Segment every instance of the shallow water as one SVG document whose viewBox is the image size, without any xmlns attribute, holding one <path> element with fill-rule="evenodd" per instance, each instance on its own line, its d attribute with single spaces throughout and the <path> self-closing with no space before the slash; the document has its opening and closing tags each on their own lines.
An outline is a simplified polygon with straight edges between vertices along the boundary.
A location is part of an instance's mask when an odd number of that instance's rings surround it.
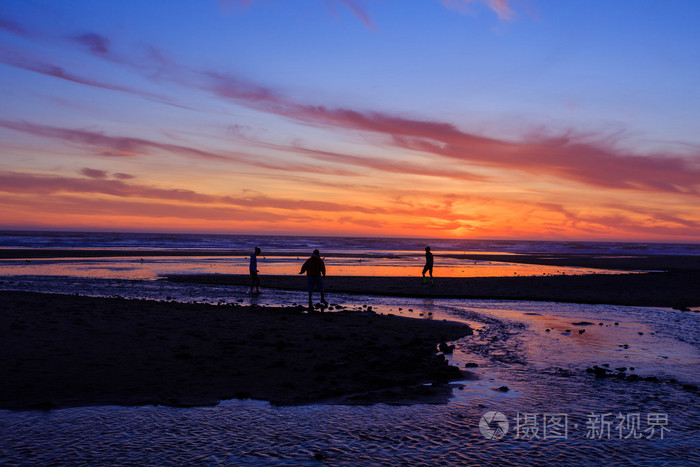
<svg viewBox="0 0 700 467">
<path fill-rule="evenodd" d="M 468 362 L 480 365 L 472 370 L 480 379 L 460 381 L 447 405 L 375 406 L 314 405 L 299 407 L 274 407 L 260 401 L 227 401 L 215 407 L 180 409 L 161 407 L 99 407 L 66 409 L 47 412 L 0 412 L 0 463 L 47 464 L 51 463 L 284 465 L 289 463 L 316 464 L 315 455 L 330 464 L 425 464 L 484 463 L 654 464 L 689 465 L 700 463 L 700 411 L 695 390 L 683 388 L 683 384 L 700 384 L 700 315 L 660 308 L 478 300 L 441 300 L 333 295 L 329 301 L 351 307 L 371 306 L 378 312 L 400 314 L 425 319 L 449 319 L 466 321 L 476 329 L 475 335 L 458 340 L 451 360 L 462 368 Z M 1 288 L 187 301 L 273 305 L 304 303 L 305 292 L 264 290 L 260 296 L 247 296 L 242 287 L 127 280 L 24 276 L 4 279 Z M 486 439 L 479 429 L 480 418 L 490 411 L 502 412 L 510 423 L 507 434 L 500 440 Z M 643 376 L 656 376 L 659 381 L 631 381 L 615 378 L 594 378 L 585 368 L 604 364 Z M 545 424 L 553 419 L 555 413 L 565 425 Z M 497 390 L 507 385 L 507 393 Z"/>
<path fill-rule="evenodd" d="M 143 257 L 129 257 L 22 259 L 0 259 L 0 276 L 66 276 L 109 279 L 154 280 L 161 276 L 180 274 L 249 274 L 249 258 L 240 256 L 205 256 Z M 441 277 L 475 277 L 534 276 L 566 274 L 572 275 L 587 274 L 624 273 L 630 271 L 624 271 L 502 262 L 467 260 L 443 257 L 437 257 L 435 273 Z M 340 276 L 373 276 L 400 277 L 420 275 L 425 259 L 415 253 L 401 252 L 389 256 L 325 257 L 325 263 L 329 275 Z M 262 275 L 296 275 L 307 256 L 263 256 L 258 259 L 258 268 Z"/>
</svg>

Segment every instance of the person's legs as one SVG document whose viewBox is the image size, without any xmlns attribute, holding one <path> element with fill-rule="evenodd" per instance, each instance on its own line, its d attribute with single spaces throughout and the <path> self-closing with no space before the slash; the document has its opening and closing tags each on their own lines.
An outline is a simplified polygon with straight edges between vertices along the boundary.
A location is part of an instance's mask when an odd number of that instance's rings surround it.
<svg viewBox="0 0 700 467">
<path fill-rule="evenodd" d="M 313 304 L 312 295 L 314 287 L 314 278 L 311 276 L 307 276 L 308 301 L 308 311 L 311 312 L 313 311 Z"/>
<path fill-rule="evenodd" d="M 324 286 L 322 277 L 319 276 L 317 279 L 317 284 L 316 284 L 320 292 L 321 297 L 321 301 L 324 305 L 328 305 L 328 303 L 325 299 L 324 290 Z"/>
<path fill-rule="evenodd" d="M 259 292 L 259 288 L 260 284 L 259 277 L 257 273 L 251 273 L 251 283 L 250 292 L 253 293 L 253 287 L 258 294 Z"/>
</svg>

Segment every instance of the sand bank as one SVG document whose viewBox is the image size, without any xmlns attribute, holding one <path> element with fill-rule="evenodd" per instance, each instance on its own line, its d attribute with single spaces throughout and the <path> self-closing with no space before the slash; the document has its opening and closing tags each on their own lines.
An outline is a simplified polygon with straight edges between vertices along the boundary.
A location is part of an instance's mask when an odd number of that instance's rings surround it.
<svg viewBox="0 0 700 467">
<path fill-rule="evenodd" d="M 156 404 L 177 406 L 208 405 L 230 398 L 252 398 L 270 401 L 275 404 L 301 404 L 345 396 L 341 401 L 353 403 L 418 401 L 445 402 L 450 394 L 445 382 L 464 376 L 457 368 L 449 366 L 436 351 L 436 344 L 472 334 L 464 324 L 377 315 L 365 312 L 302 313 L 300 309 L 222 306 L 0 291 L 0 409 L 48 409 L 60 407 L 115 404 L 122 405 Z M 434 387 L 420 386 L 427 382 L 435 383 Z"/>
<path fill-rule="evenodd" d="M 326 289 L 329 294 L 338 293 L 435 298 L 492 299 L 567 302 L 574 303 L 672 307 L 683 307 L 700 306 L 700 272 L 674 272 L 670 273 L 648 273 L 572 275 L 517 277 L 435 278 L 435 284 L 424 283 L 420 277 L 393 277 L 327 276 L 325 280 Z M 245 275 L 206 274 L 168 276 L 165 280 L 180 282 L 249 285 L 249 277 Z M 262 287 L 305 291 L 306 281 L 302 276 L 261 276 Z"/>
</svg>

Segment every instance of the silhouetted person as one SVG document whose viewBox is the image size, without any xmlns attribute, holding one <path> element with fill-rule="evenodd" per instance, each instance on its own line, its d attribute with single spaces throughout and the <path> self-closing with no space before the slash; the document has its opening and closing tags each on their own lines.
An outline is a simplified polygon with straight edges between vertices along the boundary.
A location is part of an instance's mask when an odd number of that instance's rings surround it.
<svg viewBox="0 0 700 467">
<path fill-rule="evenodd" d="M 321 301 L 324 305 L 328 304 L 324 296 L 324 287 L 322 277 L 326 275 L 325 265 L 321 257 L 318 249 L 313 251 L 312 256 L 306 260 L 301 269 L 299 274 L 307 273 L 307 278 L 309 302 L 309 311 L 313 311 L 313 305 L 312 294 L 315 287 L 319 290 L 321 297 Z"/>
<path fill-rule="evenodd" d="M 257 256 L 262 253 L 260 247 L 255 247 L 254 253 L 251 255 L 249 268 L 251 279 L 250 293 L 253 293 L 253 289 L 255 288 L 255 294 L 260 292 L 259 288 L 260 284 L 257 267 Z"/>
<path fill-rule="evenodd" d="M 426 278 L 425 276 L 426 272 L 429 272 L 431 280 L 431 284 L 434 284 L 433 273 L 433 255 L 430 250 L 429 246 L 425 248 L 426 253 L 425 254 L 426 261 L 422 272 L 423 278 L 423 283 L 426 283 Z"/>
</svg>

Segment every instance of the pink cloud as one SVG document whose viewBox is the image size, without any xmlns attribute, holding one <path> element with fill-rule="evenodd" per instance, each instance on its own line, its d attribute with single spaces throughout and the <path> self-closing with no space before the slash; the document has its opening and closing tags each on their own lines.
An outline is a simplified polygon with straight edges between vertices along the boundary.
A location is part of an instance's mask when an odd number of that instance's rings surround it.
<svg viewBox="0 0 700 467">
<path fill-rule="evenodd" d="M 396 160 L 377 157 L 370 157 L 350 155 L 334 152 L 317 150 L 306 148 L 299 146 L 294 146 L 289 149 L 301 152 L 314 158 L 322 161 L 339 163 L 392 173 L 414 175 L 440 177 L 468 181 L 475 181 L 484 182 L 490 179 L 487 177 L 460 170 L 455 168 L 419 165 L 402 160 Z"/>
<path fill-rule="evenodd" d="M 322 0 L 335 16 L 335 4 L 340 3 L 349 9 L 364 25 L 370 29 L 374 29 L 374 26 L 365 8 L 364 8 L 359 0 Z M 243 9 L 247 9 L 252 7 L 253 3 L 259 2 L 259 0 L 219 0 L 220 7 L 223 13 L 227 14 L 236 6 Z"/>
<path fill-rule="evenodd" d="M 671 154 L 639 155 L 615 149 L 612 143 L 602 138 L 600 142 L 591 143 L 574 135 L 558 137 L 533 137 L 529 140 L 515 142 L 485 137 L 461 131 L 451 124 L 403 118 L 376 112 L 363 113 L 347 109 L 331 109 L 315 106 L 277 106 L 269 108 L 288 116 L 316 124 L 350 128 L 387 135 L 397 147 L 430 153 L 471 164 L 526 172 L 536 175 L 546 175 L 599 187 L 683 193 L 698 195 L 700 188 L 700 168 L 691 161 L 700 159 L 700 152 L 685 156 Z"/>
<path fill-rule="evenodd" d="M 531 136 L 528 140 L 512 141 L 484 137 L 459 130 L 453 125 L 448 123 L 404 118 L 378 112 L 361 112 L 349 109 L 331 109 L 321 106 L 296 105 L 285 101 L 268 92 L 265 102 L 248 102 L 251 106 L 316 125 L 354 129 L 386 135 L 396 147 L 430 153 L 466 163 L 556 177 L 598 187 L 683 193 L 697 195 L 700 189 L 700 168 L 691 161 L 700 159 L 700 152 L 685 156 L 670 154 L 643 155 L 617 150 L 612 142 L 602 138 L 597 142 L 586 142 L 585 138 L 570 134 L 559 137 Z"/>
<path fill-rule="evenodd" d="M 500 19 L 504 20 L 508 20 L 512 18 L 515 12 L 509 7 L 510 0 L 439 0 L 445 8 L 463 13 L 468 13 L 470 5 L 478 2 L 486 4 L 489 8 L 497 14 Z"/>
<path fill-rule="evenodd" d="M 509 7 L 510 0 L 488 0 L 487 4 L 499 17 L 501 19 L 511 19 L 515 12 Z"/>
<path fill-rule="evenodd" d="M 81 174 L 91 178 L 100 179 L 102 179 L 107 178 L 108 174 L 107 172 L 100 170 L 88 168 L 83 168 L 80 172 Z"/>
<path fill-rule="evenodd" d="M 108 195 L 121 198 L 140 198 L 180 202 L 203 205 L 220 204 L 245 208 L 271 208 L 291 211 L 306 210 L 329 212 L 350 211 L 371 214 L 387 214 L 385 209 L 348 204 L 348 205 L 332 202 L 285 198 L 277 198 L 256 194 L 245 196 L 213 195 L 199 193 L 188 189 L 166 189 L 145 185 L 126 183 L 120 180 L 110 180 L 85 174 L 92 178 L 80 178 L 6 171 L 0 173 L 0 191 L 11 193 L 19 193 L 45 195 L 53 195 L 63 193 L 92 194 Z"/>
<path fill-rule="evenodd" d="M 47 138 L 63 141 L 85 147 L 93 151 L 95 155 L 103 157 L 128 157 L 145 156 L 158 151 L 165 151 L 182 156 L 242 164 L 264 169 L 345 176 L 358 174 L 352 171 L 331 167 L 327 167 L 316 164 L 306 164 L 295 161 L 271 161 L 258 155 L 237 153 L 220 153 L 177 144 L 172 144 L 140 138 L 107 135 L 101 132 L 82 129 L 70 129 L 45 125 L 40 125 L 22 121 L 13 121 L 0 119 L 0 126 L 9 129 Z"/>
<path fill-rule="evenodd" d="M 72 194 L 103 195 L 119 198 L 154 200 L 165 202 L 186 203 L 193 206 L 210 207 L 215 205 L 233 207 L 247 210 L 266 209 L 283 210 L 290 213 L 301 211 L 312 211 L 320 213 L 334 213 L 345 212 L 372 216 L 383 215 L 394 215 L 406 217 L 433 217 L 451 221 L 465 217 L 455 212 L 449 204 L 421 203 L 407 207 L 390 206 L 386 207 L 353 203 L 340 203 L 328 201 L 272 197 L 256 193 L 243 194 L 238 196 L 205 194 L 186 189 L 164 189 L 152 186 L 102 178 L 84 178 L 6 171 L 0 173 L 0 192 L 30 194 L 53 197 Z"/>
<path fill-rule="evenodd" d="M 158 142 L 140 138 L 108 136 L 100 132 L 85 130 L 69 129 L 44 125 L 39 125 L 21 121 L 0 120 L 0 127 L 6 128 L 38 136 L 56 139 L 97 149 L 99 155 L 105 156 L 126 157 L 147 154 L 153 150 L 163 150 L 174 153 L 208 159 L 227 161 L 238 160 L 232 157 L 185 146 Z"/>
<path fill-rule="evenodd" d="M 618 149 L 613 142 L 600 137 L 598 141 L 571 134 L 554 137 L 535 135 L 518 141 L 482 136 L 462 130 L 451 123 L 406 117 L 378 111 L 337 108 L 295 102 L 279 92 L 228 73 L 192 70 L 166 60 L 158 63 L 157 79 L 171 81 L 184 86 L 197 87 L 219 97 L 256 110 L 281 116 L 308 125 L 337 129 L 346 129 L 377 134 L 386 138 L 386 143 L 403 150 L 418 151 L 438 156 L 434 166 L 425 173 L 439 175 L 447 171 L 435 168 L 451 161 L 450 171 L 468 177 L 470 173 L 459 164 L 523 172 L 536 177 L 553 177 L 566 182 L 572 181 L 590 186 L 616 189 L 679 193 L 697 195 L 700 191 L 700 169 L 697 164 L 700 154 L 697 150 L 687 155 L 669 153 L 644 155 Z M 150 150 L 161 149 L 181 154 L 222 160 L 230 157 L 194 148 L 133 138 L 111 137 L 99 133 L 37 126 L 19 122 L 0 122 L 4 126 L 22 131 L 84 144 L 102 147 L 100 154 L 107 156 L 121 156 L 146 153 Z M 44 62 L 27 60 L 10 51 L 0 49 L 0 61 L 23 68 L 67 80 L 107 89 L 138 94 L 137 90 L 101 83 L 74 75 L 61 68 Z M 313 158 L 392 172 L 399 168 L 395 162 L 317 151 Z M 277 163 L 258 161 L 260 167 L 291 170 L 296 164 L 287 166 Z M 509 2 L 492 0 L 488 5 L 503 12 L 509 10 Z M 331 170 L 338 174 L 351 173 L 308 165 L 301 169 L 317 172 Z M 407 173 L 421 168 L 405 165 Z M 238 158 L 241 162 L 252 163 L 245 158 Z"/>
<path fill-rule="evenodd" d="M 361 3 L 356 0 L 338 0 L 348 8 L 356 17 L 362 21 L 364 25 L 370 29 L 375 29 L 374 25 L 369 16 L 366 10 L 362 7 Z"/>
</svg>

